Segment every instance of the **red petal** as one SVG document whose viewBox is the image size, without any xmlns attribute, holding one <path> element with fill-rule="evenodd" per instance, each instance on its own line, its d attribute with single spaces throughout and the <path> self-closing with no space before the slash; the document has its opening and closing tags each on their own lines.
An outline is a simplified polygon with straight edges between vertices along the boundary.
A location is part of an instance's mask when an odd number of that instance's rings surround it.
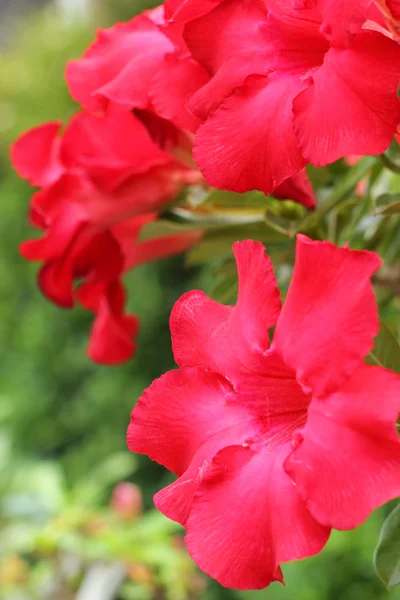
<svg viewBox="0 0 400 600">
<path fill-rule="evenodd" d="M 381 154 L 390 144 L 400 119 L 400 103 L 397 97 L 400 68 L 400 47 L 394 42 L 375 32 L 365 32 L 358 35 L 349 49 L 339 49 L 333 48 L 327 53 L 323 66 L 313 74 L 309 82 L 309 87 L 301 92 L 293 102 L 295 128 L 302 149 L 307 159 L 317 166 L 325 165 L 349 154 Z"/>
<path fill-rule="evenodd" d="M 167 54 L 152 84 L 151 91 L 151 97 L 153 106 L 158 115 L 173 122 L 178 127 L 192 131 L 195 131 L 200 123 L 186 108 L 186 100 L 209 80 L 209 76 L 203 68 L 193 61 L 188 59 L 185 60 L 179 59 L 175 54 Z M 168 95 L 164 92 L 168 88 Z"/>
<path fill-rule="evenodd" d="M 322 396 L 337 390 L 359 365 L 373 347 L 373 339 L 379 330 L 378 313 L 370 277 L 382 263 L 376 253 L 339 248 L 328 242 L 313 242 L 303 235 L 298 235 L 295 268 L 289 292 L 275 330 L 273 346 L 282 356 L 286 364 L 296 371 L 297 379 L 317 396 Z"/>
<path fill-rule="evenodd" d="M 321 526 L 313 519 L 301 501 L 294 486 L 284 472 L 282 464 L 291 446 L 287 444 L 273 448 L 266 446 L 258 452 L 245 445 L 226 447 L 217 454 L 202 479 L 194 498 L 186 525 L 187 532 L 186 541 L 189 552 L 199 567 L 225 586 L 243 590 L 264 588 L 274 580 L 284 582 L 279 563 L 312 555 L 320 551 L 328 539 L 329 529 Z"/>
<path fill-rule="evenodd" d="M 21 136 L 11 147 L 11 155 L 13 166 L 21 177 L 28 180 L 33 186 L 44 187 L 49 186 L 59 179 L 64 172 L 64 168 L 61 162 L 59 154 L 60 148 L 60 140 L 58 133 L 61 127 L 61 122 L 50 122 L 32 129 Z"/>
<path fill-rule="evenodd" d="M 165 18 L 174 22 L 188 22 L 201 16 L 214 9 L 222 0 L 166 0 L 165 5 Z"/>
<path fill-rule="evenodd" d="M 212 75 L 227 61 L 233 58 L 237 58 L 242 55 L 249 56 L 260 53 L 265 47 L 264 37 L 259 25 L 266 19 L 267 12 L 264 0 L 226 0 L 221 3 L 211 12 L 187 25 L 184 31 L 184 38 L 193 57 Z M 251 69 L 248 74 L 252 74 Z"/>
<path fill-rule="evenodd" d="M 113 365 L 121 364 L 131 358 L 136 351 L 136 344 L 134 340 L 139 328 L 139 319 L 134 315 L 124 315 L 123 308 L 125 301 L 125 293 L 120 283 L 116 282 L 106 287 L 95 285 L 92 291 L 88 285 L 84 286 L 86 290 L 81 290 L 81 298 L 89 302 L 89 295 L 99 294 L 98 300 L 91 298 L 91 302 L 97 304 L 97 312 L 95 321 L 91 331 L 88 352 L 90 359 L 100 364 Z"/>
<path fill-rule="evenodd" d="M 323 400 L 314 400 L 310 405 L 308 421 L 305 427 L 298 435 L 297 445 L 285 463 L 285 468 L 294 481 L 312 514 L 320 523 L 340 529 L 351 529 L 361 524 L 375 508 L 400 495 L 400 442 L 395 424 L 400 408 L 400 376 L 381 368 L 364 365 L 357 370 L 349 381 L 337 392 Z"/>
<path fill-rule="evenodd" d="M 122 104 L 146 106 L 148 99 L 148 93 L 149 85 L 156 71 L 166 52 L 173 51 L 173 45 L 161 32 L 155 23 L 142 15 L 127 23 L 120 23 L 109 29 L 100 31 L 97 39 L 81 59 L 69 63 L 67 70 L 67 79 L 72 96 L 89 111 L 95 111 L 104 110 L 110 99 Z"/>
<path fill-rule="evenodd" d="M 240 88 L 217 109 L 199 129 L 196 135 L 194 155 L 199 167 L 209 184 L 215 187 L 240 192 L 256 189 L 269 193 L 282 182 L 305 166 L 292 125 L 292 99 L 301 89 L 303 83 L 293 78 L 268 79 L 264 77 L 253 76 L 249 78 L 247 83 Z"/>
<path fill-rule="evenodd" d="M 314 191 L 305 169 L 303 169 L 283 182 L 274 190 L 273 195 L 280 199 L 289 199 L 294 200 L 302 204 L 307 208 L 314 209 L 316 206 L 316 199 Z"/>
<path fill-rule="evenodd" d="M 189 111 L 199 119 L 204 121 L 212 111 L 214 111 L 222 102 L 226 98 L 232 94 L 236 88 L 242 86 L 250 74 L 266 75 L 268 72 L 265 57 L 262 53 L 249 56 L 242 56 L 234 57 L 225 62 L 207 84 L 196 91 L 187 101 L 187 107 Z"/>
<path fill-rule="evenodd" d="M 64 161 L 72 168 L 77 165 L 83 167 L 92 179 L 104 190 L 110 191 L 131 175 L 143 173 L 156 166 L 169 163 L 172 159 L 158 148 L 151 139 L 144 125 L 132 113 L 114 109 L 105 116 L 96 116 L 83 112 L 78 113 L 70 122 L 63 137 L 62 152 Z"/>
<path fill-rule="evenodd" d="M 368 9 L 374 0 L 297 0 L 297 5 L 300 7 L 305 5 L 309 7 L 311 5 L 318 11 L 322 18 L 322 22 L 321 31 L 334 46 L 344 45 L 348 45 L 351 41 L 354 34 L 358 33 L 367 19 Z"/>
<path fill-rule="evenodd" d="M 315 11 L 295 10 L 288 2 L 283 7 L 278 0 L 275 6 L 270 7 L 267 20 L 262 28 L 265 46 L 268 50 L 268 58 L 266 62 L 268 68 L 280 73 L 295 74 L 301 77 L 322 64 L 325 54 L 329 48 L 329 44 L 319 31 L 321 21 Z"/>
<path fill-rule="evenodd" d="M 152 459 L 162 464 L 178 475 L 184 473 L 196 452 L 212 437 L 219 432 L 228 435 L 226 431 L 233 428 L 250 419 L 242 407 L 232 403 L 227 403 L 227 397 L 233 390 L 225 378 L 200 368 L 185 368 L 169 372 L 153 382 L 139 400 L 131 415 L 131 422 L 128 429 L 127 438 L 130 451 L 148 455 Z M 220 442 L 217 442 L 217 452 L 221 447 Z M 204 451 L 202 455 L 204 461 Z"/>
<path fill-rule="evenodd" d="M 235 307 L 222 305 L 210 299 L 201 292 L 195 291 L 187 293 L 175 304 L 170 321 L 173 349 L 176 362 L 182 366 L 200 366 L 222 373 L 235 382 L 239 381 L 242 373 L 253 369 L 257 370 L 264 351 L 269 348 L 269 336 L 268 329 L 274 325 L 279 314 L 281 303 L 270 259 L 266 256 L 264 247 L 260 242 L 247 241 L 233 245 L 238 270 L 239 282 L 238 300 Z"/>
<path fill-rule="evenodd" d="M 203 231 L 200 230 L 174 235 L 163 236 L 142 242 L 136 245 L 130 244 L 129 249 L 127 243 L 125 244 L 126 248 L 125 255 L 125 270 L 129 270 L 140 264 L 176 255 L 184 252 L 200 241 L 203 236 Z"/>
</svg>

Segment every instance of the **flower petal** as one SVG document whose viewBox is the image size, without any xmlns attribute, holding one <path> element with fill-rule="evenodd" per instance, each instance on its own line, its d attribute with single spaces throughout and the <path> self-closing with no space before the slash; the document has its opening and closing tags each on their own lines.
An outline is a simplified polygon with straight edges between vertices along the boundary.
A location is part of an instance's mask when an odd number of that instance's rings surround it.
<svg viewBox="0 0 400 600">
<path fill-rule="evenodd" d="M 71 168 L 82 166 L 95 183 L 104 191 L 111 191 L 131 175 L 144 173 L 153 167 L 170 163 L 172 159 L 165 153 L 152 141 L 146 127 L 134 115 L 129 112 L 114 107 L 103 116 L 94 115 L 81 111 L 70 121 L 63 137 L 62 150 L 63 161 Z"/>
<path fill-rule="evenodd" d="M 117 281 L 107 286 L 87 284 L 82 286 L 78 291 L 79 298 L 83 305 L 90 309 L 95 310 L 96 316 L 89 339 L 88 354 L 89 358 L 95 362 L 106 365 L 115 365 L 123 363 L 130 359 L 135 354 L 137 346 L 134 339 L 139 329 L 139 319 L 134 315 L 124 314 L 125 292 L 121 284 Z"/>
<path fill-rule="evenodd" d="M 321 31 L 332 44 L 337 46 L 350 44 L 353 36 L 360 31 L 362 26 L 367 19 L 368 9 L 374 0 L 296 0 L 298 9 L 305 5 L 308 8 L 312 7 L 316 9 L 321 16 L 322 20 Z"/>
<path fill-rule="evenodd" d="M 58 135 L 61 126 L 61 122 L 50 122 L 43 125 L 33 128 L 21 136 L 11 147 L 11 157 L 13 165 L 16 170 L 21 177 L 28 180 L 33 186 L 44 187 L 49 186 L 59 179 L 64 172 L 64 168 L 60 160 L 59 154 L 61 141 Z"/>
<path fill-rule="evenodd" d="M 284 581 L 279 563 L 312 555 L 320 551 L 327 541 L 330 530 L 321 526 L 312 518 L 283 469 L 282 463 L 290 448 L 289 443 L 271 449 L 266 447 L 257 451 L 247 445 L 226 447 L 216 455 L 211 466 L 207 469 L 193 500 L 186 525 L 187 535 L 185 539 L 189 552 L 199 567 L 225 586 L 243 590 L 264 588 L 273 581 Z"/>
<path fill-rule="evenodd" d="M 235 307 L 222 305 L 212 300 L 199 291 L 188 292 L 175 305 L 171 314 L 170 323 L 174 356 L 177 363 L 181 366 L 201 366 L 224 374 L 234 382 L 238 382 L 244 372 L 258 369 L 263 353 L 269 348 L 269 334 L 268 329 L 274 325 L 279 314 L 281 305 L 271 262 L 265 253 L 265 249 L 260 242 L 247 241 L 234 244 L 234 252 L 238 268 L 239 288 L 238 300 Z"/>
<path fill-rule="evenodd" d="M 217 433 L 231 428 L 249 418 L 244 409 L 236 404 L 226 402 L 233 390 L 227 380 L 223 377 L 200 368 L 186 368 L 168 372 L 154 382 L 144 393 L 133 410 L 127 434 L 127 441 L 130 451 L 148 455 L 152 459 L 162 464 L 179 476 L 184 473 L 198 449 Z"/>
<path fill-rule="evenodd" d="M 292 123 L 292 100 L 304 85 L 297 79 L 290 77 L 275 79 L 257 76 L 253 76 L 230 97 L 224 101 L 221 105 L 198 130 L 195 141 L 194 156 L 199 167 L 209 184 L 215 187 L 240 192 L 256 189 L 268 194 L 282 182 L 305 166 L 305 161 L 300 152 Z"/>
<path fill-rule="evenodd" d="M 376 253 L 339 248 L 328 242 L 313 242 L 303 235 L 298 235 L 296 259 L 293 277 L 283 309 L 275 330 L 273 346 L 282 356 L 285 362 L 296 371 L 297 378 L 307 390 L 311 389 L 315 396 L 322 396 L 337 390 L 359 365 L 373 347 L 373 339 L 379 330 L 378 313 L 370 277 L 382 263 Z"/>
<path fill-rule="evenodd" d="M 290 199 L 298 202 L 302 204 L 307 208 L 312 209 L 316 208 L 316 197 L 305 168 L 283 182 L 274 190 L 273 194 L 276 198 L 283 199 Z"/>
<path fill-rule="evenodd" d="M 81 59 L 69 62 L 66 75 L 71 95 L 85 108 L 90 111 L 103 111 L 107 106 L 110 99 L 123 105 L 147 107 L 149 85 L 166 53 L 174 50 L 173 45 L 152 20 L 143 16 L 139 16 L 126 23 L 120 23 L 109 29 L 100 31 L 97 39 Z"/>
<path fill-rule="evenodd" d="M 214 9 L 222 0 L 166 0 L 165 5 L 165 18 L 174 22 L 187 22 L 197 18 Z"/>
<path fill-rule="evenodd" d="M 382 368 L 363 365 L 339 391 L 323 400 L 314 400 L 310 406 L 308 420 L 303 430 L 298 432 L 297 445 L 285 463 L 285 469 L 292 478 L 312 514 L 320 523 L 340 529 L 351 529 L 361 524 L 375 508 L 400 495 L 400 442 L 395 424 L 400 408 L 400 376 Z"/>
<path fill-rule="evenodd" d="M 396 95 L 400 77 L 400 46 L 391 40 L 375 32 L 363 32 L 356 37 L 350 48 L 346 49 L 333 48 L 326 54 L 323 66 L 310 77 L 307 89 L 303 90 L 294 100 L 293 105 L 295 129 L 303 152 L 306 158 L 316 166 L 326 165 L 348 154 L 380 154 L 389 147 L 400 119 L 400 102 Z"/>
<path fill-rule="evenodd" d="M 152 83 L 150 93 L 153 107 L 158 115 L 173 122 L 177 126 L 194 132 L 200 124 L 199 120 L 190 113 L 186 108 L 186 101 L 191 95 L 208 82 L 209 77 L 206 71 L 194 61 L 188 59 L 184 60 L 180 59 L 174 54 L 167 54 L 161 66 Z M 164 92 L 168 88 L 168 95 Z"/>
<path fill-rule="evenodd" d="M 260 25 L 265 20 L 267 13 L 265 2 L 261 0 L 225 0 L 216 7 L 213 11 L 185 26 L 184 39 L 194 59 L 198 62 L 208 71 L 210 75 L 214 75 L 225 62 L 235 57 L 256 55 L 262 52 L 265 45 L 264 38 Z M 248 74 L 252 74 L 251 69 Z"/>
</svg>

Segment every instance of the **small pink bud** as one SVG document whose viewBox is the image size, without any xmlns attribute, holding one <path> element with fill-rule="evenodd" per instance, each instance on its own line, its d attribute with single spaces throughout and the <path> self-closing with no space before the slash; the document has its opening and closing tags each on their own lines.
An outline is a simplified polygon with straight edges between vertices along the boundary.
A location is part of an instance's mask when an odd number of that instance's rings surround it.
<svg viewBox="0 0 400 600">
<path fill-rule="evenodd" d="M 127 482 L 122 482 L 117 485 L 114 490 L 111 499 L 110 505 L 121 518 L 128 519 L 132 519 L 137 517 L 143 512 L 143 505 L 142 494 L 140 488 L 134 484 Z"/>
</svg>

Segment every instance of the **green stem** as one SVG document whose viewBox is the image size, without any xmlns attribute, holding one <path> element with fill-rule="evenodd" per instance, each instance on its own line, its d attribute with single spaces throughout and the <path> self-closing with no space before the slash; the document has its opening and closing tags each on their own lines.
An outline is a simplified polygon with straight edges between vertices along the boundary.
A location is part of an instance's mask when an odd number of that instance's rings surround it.
<svg viewBox="0 0 400 600">
<path fill-rule="evenodd" d="M 338 183 L 333 190 L 328 200 L 313 214 L 308 215 L 300 224 L 298 230 L 301 231 L 305 229 L 316 228 L 324 217 L 333 209 L 346 199 L 349 194 L 354 190 L 358 182 L 364 177 L 365 177 L 376 162 L 376 158 L 367 156 L 362 159 L 353 167 L 345 175 Z"/>
<path fill-rule="evenodd" d="M 394 173 L 399 174 L 400 174 L 400 165 L 391 160 L 387 155 L 383 154 L 382 153 L 379 157 L 380 160 L 384 166 L 385 167 Z"/>
</svg>

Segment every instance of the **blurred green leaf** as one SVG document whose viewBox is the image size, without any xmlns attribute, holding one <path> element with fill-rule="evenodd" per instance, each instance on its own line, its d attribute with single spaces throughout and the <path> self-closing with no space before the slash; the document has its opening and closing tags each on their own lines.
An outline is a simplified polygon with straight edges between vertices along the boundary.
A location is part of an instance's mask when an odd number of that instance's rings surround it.
<svg viewBox="0 0 400 600">
<path fill-rule="evenodd" d="M 380 538 L 374 554 L 374 564 L 379 576 L 389 589 L 400 584 L 400 503 L 387 518 L 381 530 Z"/>
<path fill-rule="evenodd" d="M 400 194 L 383 194 L 377 198 L 376 203 L 376 210 L 378 214 L 390 215 L 395 214 L 400 214 Z"/>
<path fill-rule="evenodd" d="M 156 221 L 148 224 L 141 230 L 138 241 L 143 242 L 157 237 L 161 237 L 199 230 L 199 225 L 194 223 L 184 223 L 176 222 L 165 219 L 160 219 Z"/>
<path fill-rule="evenodd" d="M 374 347 L 368 358 L 368 362 L 381 366 L 394 371 L 400 374 L 400 346 L 398 341 L 384 323 L 381 322 L 379 334 L 375 339 Z"/>
</svg>

